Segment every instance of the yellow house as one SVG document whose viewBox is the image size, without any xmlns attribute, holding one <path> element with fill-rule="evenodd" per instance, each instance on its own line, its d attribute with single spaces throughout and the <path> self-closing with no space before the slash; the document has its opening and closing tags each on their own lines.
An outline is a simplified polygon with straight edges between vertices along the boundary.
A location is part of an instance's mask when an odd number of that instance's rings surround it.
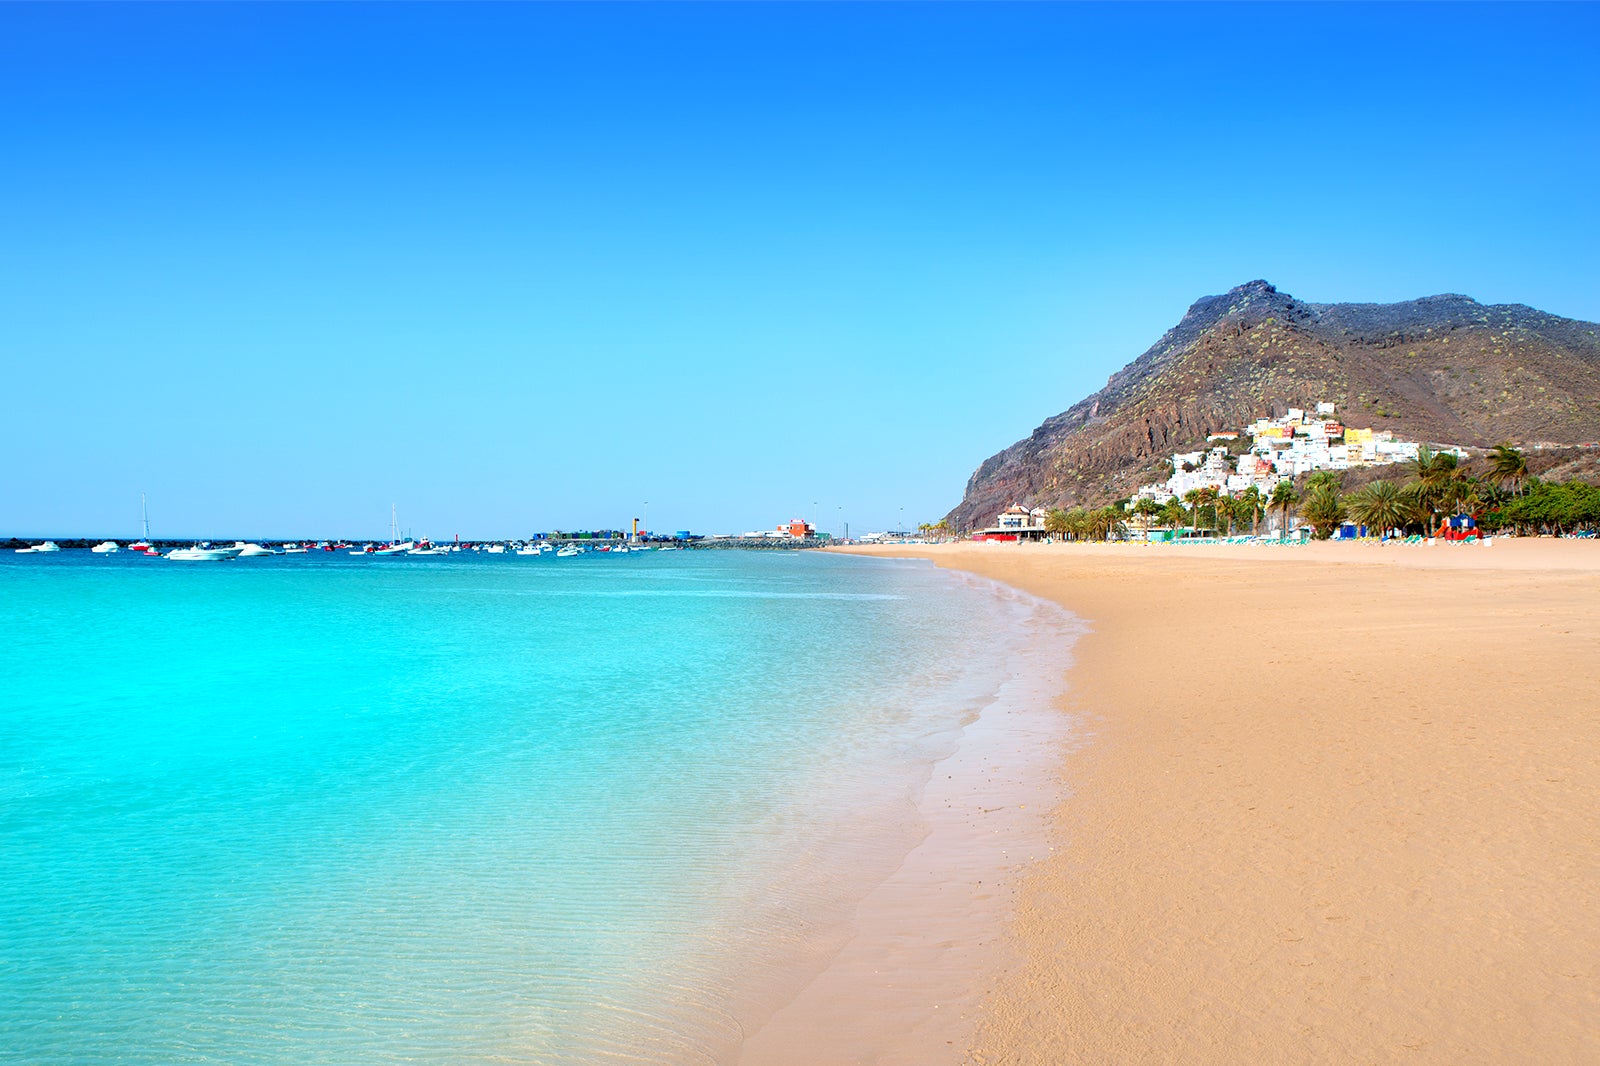
<svg viewBox="0 0 1600 1066">
<path fill-rule="evenodd" d="M 1363 461 L 1372 461 L 1376 456 L 1374 431 L 1370 428 L 1362 429 L 1356 429 L 1347 427 L 1344 432 L 1344 441 L 1349 450 L 1350 460 L 1355 461 L 1358 457 Z"/>
</svg>

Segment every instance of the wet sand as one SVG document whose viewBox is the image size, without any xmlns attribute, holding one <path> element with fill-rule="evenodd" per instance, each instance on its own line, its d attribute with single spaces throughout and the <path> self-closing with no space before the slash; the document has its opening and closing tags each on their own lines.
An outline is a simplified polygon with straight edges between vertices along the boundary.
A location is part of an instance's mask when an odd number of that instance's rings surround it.
<svg viewBox="0 0 1600 1066">
<path fill-rule="evenodd" d="M 1237 1062 L 1600 1063 L 1600 543 L 1502 540 L 1486 547 L 1331 544 L 1298 548 L 962 545 L 868 549 L 967 570 L 1058 602 L 1090 624 L 1063 670 L 1057 712 L 1072 715 L 1080 742 L 1056 760 L 1065 798 L 1048 817 L 1049 848 L 1026 863 L 1004 931 L 1003 960 L 968 974 L 972 1018 L 943 1061 L 989 1063 Z M 869 1041 L 841 1037 L 793 1060 L 819 1063 L 917 1061 L 893 1050 L 897 1033 L 916 1022 L 892 1013 Z M 873 1015 L 871 993 L 894 980 L 878 966 L 831 968 L 816 996 Z M 888 919 L 864 908 L 863 930 Z M 938 939 L 938 928 L 904 934 Z"/>
</svg>

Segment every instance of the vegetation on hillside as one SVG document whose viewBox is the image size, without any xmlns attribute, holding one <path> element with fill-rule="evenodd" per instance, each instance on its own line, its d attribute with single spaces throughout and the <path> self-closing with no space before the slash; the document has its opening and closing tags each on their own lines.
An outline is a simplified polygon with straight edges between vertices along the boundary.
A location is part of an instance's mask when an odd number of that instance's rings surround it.
<svg viewBox="0 0 1600 1066">
<path fill-rule="evenodd" d="M 1351 492 L 1343 492 L 1336 475 L 1312 475 L 1298 513 L 1311 526 L 1319 539 L 1328 537 L 1346 520 L 1365 528 L 1369 535 L 1435 533 L 1457 516 L 1469 516 L 1477 528 L 1490 533 L 1504 531 L 1527 535 L 1600 531 L 1600 487 L 1583 481 L 1549 482 L 1528 476 L 1524 454 L 1506 443 L 1491 449 L 1489 470 L 1483 477 L 1472 477 L 1454 455 L 1422 449 L 1411 467 L 1411 479 L 1403 485 L 1382 478 Z"/>
</svg>

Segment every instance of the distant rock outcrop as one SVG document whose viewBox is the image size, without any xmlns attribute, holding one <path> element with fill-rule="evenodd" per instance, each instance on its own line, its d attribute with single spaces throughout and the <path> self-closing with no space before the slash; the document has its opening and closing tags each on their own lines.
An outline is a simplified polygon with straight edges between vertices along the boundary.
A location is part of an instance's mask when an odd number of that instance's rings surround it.
<svg viewBox="0 0 1600 1066">
<path fill-rule="evenodd" d="M 1258 417 L 1334 401 L 1348 425 L 1392 430 L 1404 439 L 1479 447 L 1501 442 L 1574 444 L 1600 440 L 1600 326 L 1514 305 L 1483 305 L 1463 295 L 1439 295 L 1397 304 L 1313 304 L 1300 302 L 1259 280 L 1195 302 L 1180 322 L 1142 355 L 1110 377 L 1106 387 L 1042 424 L 1028 437 L 983 462 L 969 480 L 963 500 L 947 517 L 959 529 L 977 528 L 1013 502 L 1033 506 L 1095 505 L 1128 495 L 1143 483 L 1167 478 L 1170 454 L 1200 447 L 1210 433 L 1237 429 Z"/>
</svg>

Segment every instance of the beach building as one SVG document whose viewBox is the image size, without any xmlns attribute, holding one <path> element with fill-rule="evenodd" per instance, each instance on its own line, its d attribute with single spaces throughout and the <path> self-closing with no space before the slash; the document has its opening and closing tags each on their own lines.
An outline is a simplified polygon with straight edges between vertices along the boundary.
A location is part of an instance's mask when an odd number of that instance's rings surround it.
<svg viewBox="0 0 1600 1066">
<path fill-rule="evenodd" d="M 992 526 L 973 532 L 973 540 L 1019 541 L 1044 539 L 1047 510 L 1043 507 L 1030 509 L 1015 504 L 1000 513 Z"/>
</svg>

